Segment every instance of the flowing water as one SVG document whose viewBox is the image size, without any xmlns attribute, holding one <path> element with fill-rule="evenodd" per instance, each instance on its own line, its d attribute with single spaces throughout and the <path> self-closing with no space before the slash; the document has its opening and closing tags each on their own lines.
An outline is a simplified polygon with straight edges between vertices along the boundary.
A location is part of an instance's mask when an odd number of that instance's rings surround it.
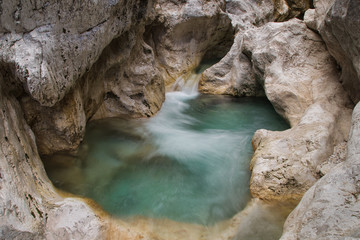
<svg viewBox="0 0 360 240">
<path fill-rule="evenodd" d="M 158 219 L 165 218 L 181 222 L 197 223 L 208 226 L 230 218 L 243 209 L 250 200 L 249 187 L 249 163 L 252 153 L 251 139 L 256 129 L 283 130 L 289 126 L 277 115 L 272 106 L 265 98 L 237 98 L 226 96 L 199 95 L 196 91 L 199 74 L 192 74 L 190 80 L 179 79 L 173 89 L 181 88 L 183 91 L 168 92 L 162 109 L 154 118 L 140 120 L 108 119 L 89 123 L 83 143 L 74 155 L 69 154 L 57 155 L 45 163 L 48 174 L 56 186 L 63 190 L 93 199 L 112 215 L 124 218 L 135 216 L 144 216 Z"/>
</svg>

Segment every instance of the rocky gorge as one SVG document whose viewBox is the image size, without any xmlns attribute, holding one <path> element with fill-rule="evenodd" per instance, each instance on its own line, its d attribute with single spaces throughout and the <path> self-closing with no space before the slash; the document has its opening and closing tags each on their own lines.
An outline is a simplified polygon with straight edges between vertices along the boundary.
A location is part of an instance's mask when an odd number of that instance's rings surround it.
<svg viewBox="0 0 360 240">
<path fill-rule="evenodd" d="M 165 98 L 165 90 L 180 77 L 198 66 L 201 62 L 215 59 L 220 60 L 201 75 L 199 91 L 208 94 L 223 94 L 235 96 L 266 96 L 280 115 L 290 124 L 291 128 L 284 131 L 258 130 L 253 137 L 254 154 L 251 161 L 250 191 L 256 201 L 298 204 L 286 220 L 281 239 L 360 239 L 360 225 L 359 196 L 360 192 L 359 157 L 359 86 L 360 77 L 359 50 L 360 2 L 353 0 L 197 0 L 165 1 L 161 0 L 59 1 L 49 0 L 26 1 L 18 0 L 14 1 L 2 0 L 0 4 L 0 93 L 1 118 L 0 139 L 0 239 L 170 239 L 130 223 L 112 219 L 90 200 L 67 195 L 56 190 L 46 175 L 42 162 L 55 153 L 75 150 L 83 139 L 86 125 L 89 121 L 111 117 L 145 118 L 155 115 L 160 109 Z M 239 213 L 224 232 L 206 236 L 199 239 L 241 239 L 236 223 L 245 213 Z M 179 239 L 198 239 L 191 235 L 180 235 Z"/>
</svg>

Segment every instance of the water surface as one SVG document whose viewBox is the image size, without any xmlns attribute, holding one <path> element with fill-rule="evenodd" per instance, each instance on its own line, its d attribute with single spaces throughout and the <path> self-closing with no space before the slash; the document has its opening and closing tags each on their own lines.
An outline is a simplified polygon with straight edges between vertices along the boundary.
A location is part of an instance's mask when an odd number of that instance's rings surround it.
<svg viewBox="0 0 360 240">
<path fill-rule="evenodd" d="M 166 100 L 161 111 L 154 118 L 142 120 L 109 119 L 93 122 L 88 125 L 84 141 L 75 155 L 66 154 L 54 156 L 52 161 L 45 162 L 48 174 L 56 186 L 63 190 L 94 199 L 98 203 L 110 214 L 124 218 L 134 216 L 142 216 L 154 218 L 166 218 L 177 221 L 211 225 L 219 221 L 229 219 L 245 207 L 250 198 L 249 189 L 249 163 L 252 153 L 251 139 L 256 129 L 283 130 L 289 126 L 277 115 L 269 102 L 263 98 L 237 98 L 226 96 L 213 96 L 182 92 L 171 92 L 166 94 Z"/>
</svg>

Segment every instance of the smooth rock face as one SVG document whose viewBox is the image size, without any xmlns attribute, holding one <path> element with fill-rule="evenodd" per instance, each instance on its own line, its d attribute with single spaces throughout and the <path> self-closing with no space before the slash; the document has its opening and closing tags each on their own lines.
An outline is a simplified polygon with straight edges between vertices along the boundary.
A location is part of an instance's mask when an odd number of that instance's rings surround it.
<svg viewBox="0 0 360 240">
<path fill-rule="evenodd" d="M 324 20 L 318 27 L 318 29 L 328 48 L 330 53 L 334 57 L 341 67 L 342 71 L 340 80 L 345 88 L 349 93 L 352 100 L 356 103 L 360 100 L 360 57 L 359 59 L 360 44 L 359 40 L 360 36 L 360 17 L 359 19 L 360 6 L 359 2 L 355 0 L 336 0 L 331 7 L 326 13 Z"/>
<path fill-rule="evenodd" d="M 307 28 L 304 23 L 298 20 L 291 20 L 283 23 L 269 23 L 260 29 L 253 29 L 246 32 L 243 42 L 243 51 L 251 60 L 256 79 L 263 85 L 266 95 L 278 113 L 288 120 L 292 128 L 283 132 L 275 132 L 260 130 L 256 132 L 253 138 L 253 144 L 255 151 L 251 164 L 252 172 L 250 187 L 253 196 L 263 199 L 284 201 L 291 200 L 298 201 L 308 188 L 312 186 L 320 176 L 316 170 L 317 166 L 325 162 L 334 150 L 334 146 L 346 140 L 351 117 L 351 103 L 337 78 L 338 74 L 335 64 L 318 35 Z"/>
<path fill-rule="evenodd" d="M 360 239 L 360 204 L 359 200 L 360 194 L 360 153 L 359 149 L 360 131 L 360 104 L 357 104 L 352 117 L 352 125 L 348 145 L 348 152 L 346 161 L 339 164 L 315 184 L 305 195 L 297 207 L 289 216 L 284 227 L 284 232 L 281 240 L 310 239 L 321 239 L 325 240 L 338 239 Z"/>
</svg>

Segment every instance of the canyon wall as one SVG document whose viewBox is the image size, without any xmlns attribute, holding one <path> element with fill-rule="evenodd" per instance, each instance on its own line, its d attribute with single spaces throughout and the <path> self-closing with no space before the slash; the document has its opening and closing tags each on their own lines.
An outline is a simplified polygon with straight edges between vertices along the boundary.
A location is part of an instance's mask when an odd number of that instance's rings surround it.
<svg viewBox="0 0 360 240">
<path fill-rule="evenodd" d="M 288 218 L 282 239 L 337 239 L 341 237 L 359 237 L 358 184 L 357 164 L 358 108 L 354 111 L 350 139 L 347 145 L 353 103 L 359 102 L 359 43 L 358 14 L 360 5 L 354 0 L 301 0 L 297 1 L 269 0 L 224 1 L 220 0 L 145 1 L 139 0 L 83 1 L 40 1 L 2 0 L 0 4 L 0 137 L 1 144 L 0 165 L 0 239 L 105 239 L 111 230 L 124 239 L 150 239 L 132 228 L 112 224 L 82 201 L 59 196 L 47 177 L 40 159 L 55 152 L 74 150 L 82 140 L 87 121 L 109 117 L 128 117 L 132 118 L 151 117 L 160 109 L 165 97 L 165 88 L 186 72 L 193 70 L 202 60 L 222 59 L 203 73 L 199 88 L 204 93 L 227 94 L 237 96 L 266 96 L 279 114 L 290 123 L 291 129 L 283 132 L 257 131 L 253 139 L 255 153 L 251 163 L 252 175 L 250 186 L 253 196 L 264 200 L 297 202 L 305 195 L 297 208 Z M 304 16 L 304 21 L 291 18 Z"/>
</svg>

